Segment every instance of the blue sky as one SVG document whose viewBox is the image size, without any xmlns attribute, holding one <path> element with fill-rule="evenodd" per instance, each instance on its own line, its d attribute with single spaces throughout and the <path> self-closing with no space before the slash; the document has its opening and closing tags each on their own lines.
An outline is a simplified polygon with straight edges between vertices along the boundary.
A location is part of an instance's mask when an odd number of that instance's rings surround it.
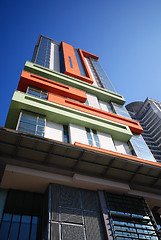
<svg viewBox="0 0 161 240">
<path fill-rule="evenodd" d="M 118 93 L 123 95 L 127 104 L 134 101 L 144 101 L 147 96 L 159 101 L 161 101 L 161 0 L 80 0 L 62 1 L 46 0 L 13 1 L 1 1 L 1 12 L 0 16 L 1 30 L 1 66 L 0 76 L 1 82 L 0 95 L 1 99 L 0 126 L 4 126 L 10 104 L 14 91 L 17 87 L 19 80 L 22 71 L 26 60 L 31 60 L 34 47 L 40 34 L 47 36 L 58 41 L 63 41 L 72 45 L 97 55 L 100 57 L 100 61 L 104 69 Z"/>
</svg>

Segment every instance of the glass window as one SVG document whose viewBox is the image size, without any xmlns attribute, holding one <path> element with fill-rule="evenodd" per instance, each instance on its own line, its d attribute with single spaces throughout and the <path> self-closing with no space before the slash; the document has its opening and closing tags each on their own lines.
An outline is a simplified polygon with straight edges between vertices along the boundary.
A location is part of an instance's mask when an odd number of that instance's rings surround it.
<svg viewBox="0 0 161 240">
<path fill-rule="evenodd" d="M 31 95 L 39 98 L 44 99 L 46 100 L 48 95 L 48 92 L 47 91 L 36 87 L 30 86 L 27 88 L 27 93 Z"/>
<path fill-rule="evenodd" d="M 86 128 L 85 127 L 86 131 L 87 137 L 89 145 L 99 147 L 100 149 L 100 144 L 99 139 L 97 135 L 97 131 L 92 129 Z"/>
<path fill-rule="evenodd" d="M 95 69 L 97 74 L 103 85 L 105 89 L 109 90 L 113 92 L 116 92 L 109 79 L 103 69 L 101 65 L 98 60 L 90 58 L 92 64 Z"/>
<path fill-rule="evenodd" d="M 86 128 L 86 132 L 89 145 L 93 146 L 93 141 L 91 133 L 91 130 L 88 128 Z"/>
<path fill-rule="evenodd" d="M 74 49 L 75 54 L 79 68 L 80 72 L 82 76 L 87 76 L 83 65 L 78 51 L 76 50 L 78 49 Z"/>
<path fill-rule="evenodd" d="M 89 106 L 88 98 L 87 100 L 86 98 L 85 104 Z"/>
<path fill-rule="evenodd" d="M 63 126 L 63 140 L 65 143 L 69 143 L 69 137 L 68 126 L 64 125 Z"/>
<path fill-rule="evenodd" d="M 0 223 L 0 239 L 7 240 L 7 239 L 12 240 L 36 240 L 41 239 L 41 226 L 42 210 L 43 198 L 41 194 L 27 192 L 14 190 L 9 190 L 7 197 L 5 206 L 2 219 Z"/>
<path fill-rule="evenodd" d="M 45 124 L 45 116 L 23 110 L 20 114 L 19 122 L 18 123 L 17 130 L 28 133 L 40 136 L 44 136 Z"/>
<path fill-rule="evenodd" d="M 151 152 L 145 142 L 142 136 L 140 135 L 134 134 L 136 135 L 133 135 L 130 141 L 130 142 L 132 145 L 136 153 L 137 157 L 141 158 L 146 160 L 155 161 L 155 160 Z"/>
<path fill-rule="evenodd" d="M 128 112 L 124 106 L 111 102 L 113 108 L 116 114 L 127 118 L 131 119 L 131 118 Z"/>
<path fill-rule="evenodd" d="M 49 68 L 50 62 L 50 56 L 51 44 L 51 40 L 47 39 L 48 38 L 41 37 L 40 42 L 38 47 L 38 51 L 36 48 L 37 52 L 37 56 L 35 52 L 34 56 L 35 55 L 33 59 L 32 60 L 37 64 L 43 66 L 47 68 Z"/>
<path fill-rule="evenodd" d="M 68 56 L 71 69 L 72 67 L 73 69 L 72 61 L 70 56 Z"/>
</svg>

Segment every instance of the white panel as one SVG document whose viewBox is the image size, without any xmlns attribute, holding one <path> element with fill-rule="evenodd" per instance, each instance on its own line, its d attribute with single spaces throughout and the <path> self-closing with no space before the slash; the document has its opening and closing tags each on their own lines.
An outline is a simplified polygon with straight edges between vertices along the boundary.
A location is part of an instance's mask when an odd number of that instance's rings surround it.
<svg viewBox="0 0 161 240">
<path fill-rule="evenodd" d="M 54 69 L 52 70 L 59 72 L 60 72 L 60 63 L 59 50 L 59 46 L 55 44 L 54 45 Z"/>
<path fill-rule="evenodd" d="M 101 148 L 108 150 L 115 151 L 116 151 L 116 149 L 114 145 L 114 143 L 111 136 L 107 134 L 100 132 L 97 131 L 97 133 L 100 143 Z"/>
<path fill-rule="evenodd" d="M 114 140 L 117 151 L 120 153 L 131 155 L 132 155 L 132 154 L 127 143 L 122 142 L 117 140 Z"/>
<path fill-rule="evenodd" d="M 88 67 L 89 70 L 91 74 L 92 78 L 94 82 L 93 81 L 93 85 L 98 86 L 98 84 L 97 83 L 94 75 L 88 62 L 88 59 L 86 58 L 84 58 Z"/>
<path fill-rule="evenodd" d="M 51 139 L 61 141 L 63 141 L 63 125 L 57 124 L 58 123 L 48 122 L 47 120 L 45 130 L 45 137 Z"/>
<path fill-rule="evenodd" d="M 50 64 L 49 68 L 53 70 L 54 70 L 54 45 L 55 44 L 51 43 L 50 56 Z"/>
<path fill-rule="evenodd" d="M 60 72 L 60 65 L 59 50 L 59 46 L 53 43 L 51 43 L 50 56 L 50 66 L 49 68 L 55 71 Z"/>
<path fill-rule="evenodd" d="M 112 110 L 109 104 L 109 103 L 104 102 L 100 100 L 99 99 L 100 108 L 105 111 L 110 112 L 112 112 Z"/>
<path fill-rule="evenodd" d="M 89 105 L 90 106 L 100 109 L 100 106 L 98 100 L 96 96 L 88 93 L 86 93 L 87 97 L 87 98 Z"/>
<path fill-rule="evenodd" d="M 69 133 L 70 143 L 73 144 L 76 142 L 82 143 L 84 144 L 88 144 L 88 142 L 86 132 L 84 127 L 78 126 L 74 124 L 69 124 Z"/>
</svg>

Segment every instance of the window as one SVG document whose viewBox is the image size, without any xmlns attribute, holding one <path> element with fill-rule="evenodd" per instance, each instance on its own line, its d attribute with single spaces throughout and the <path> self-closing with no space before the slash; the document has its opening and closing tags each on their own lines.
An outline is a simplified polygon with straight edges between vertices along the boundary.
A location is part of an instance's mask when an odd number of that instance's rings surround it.
<svg viewBox="0 0 161 240">
<path fill-rule="evenodd" d="M 113 108 L 117 115 L 123 116 L 123 117 L 131 119 L 131 118 L 128 112 L 124 106 L 111 102 Z"/>
<path fill-rule="evenodd" d="M 144 140 L 142 136 L 141 135 L 133 134 L 132 139 L 131 137 L 130 142 L 134 149 L 136 153 L 137 157 L 148 160 L 152 161 L 156 161 L 155 160 L 152 154 Z"/>
<path fill-rule="evenodd" d="M 97 131 L 92 129 L 86 128 L 85 127 L 86 131 L 87 137 L 89 145 L 99 147 L 100 149 L 100 144 L 99 139 L 97 135 Z"/>
<path fill-rule="evenodd" d="M 0 224 L 0 239 L 7 240 L 7 239 L 32 240 L 41 239 L 41 229 L 42 213 L 43 195 L 35 193 L 31 193 L 22 191 L 13 190 L 9 190 L 7 195 L 7 199 L 5 205 L 5 206 Z"/>
<path fill-rule="evenodd" d="M 81 75 L 87 77 L 84 67 L 82 63 L 81 58 L 77 49 L 74 49 L 74 51 L 77 61 L 80 72 Z"/>
<path fill-rule="evenodd" d="M 69 143 L 69 139 L 68 126 L 64 125 L 63 126 L 63 140 L 65 143 Z"/>
<path fill-rule="evenodd" d="M 31 86 L 28 86 L 27 93 L 33 96 L 43 99 L 47 99 L 48 93 L 46 90 Z"/>
<path fill-rule="evenodd" d="M 89 105 L 89 103 L 87 99 L 86 98 L 85 104 L 88 105 Z"/>
<path fill-rule="evenodd" d="M 90 59 L 93 66 L 96 72 L 104 87 L 104 88 L 113 92 L 116 92 L 109 79 L 103 69 L 101 65 L 98 60 L 92 58 Z"/>
<path fill-rule="evenodd" d="M 45 122 L 45 116 L 23 110 L 20 114 L 19 121 L 17 126 L 17 130 L 28 133 L 40 136 L 44 136 Z"/>
<path fill-rule="evenodd" d="M 72 67 L 73 69 L 72 61 L 70 56 L 68 56 L 71 69 Z"/>
<path fill-rule="evenodd" d="M 43 66 L 47 68 L 49 68 L 50 64 L 50 60 L 51 44 L 51 40 L 44 37 L 41 37 L 39 45 L 37 51 L 37 56 L 35 51 L 32 61 L 37 64 Z"/>
</svg>

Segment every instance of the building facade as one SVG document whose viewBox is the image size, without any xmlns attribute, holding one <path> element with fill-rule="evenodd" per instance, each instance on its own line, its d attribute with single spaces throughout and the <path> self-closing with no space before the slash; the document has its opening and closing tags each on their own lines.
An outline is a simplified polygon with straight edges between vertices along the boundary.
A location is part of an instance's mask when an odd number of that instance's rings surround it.
<svg viewBox="0 0 161 240">
<path fill-rule="evenodd" d="M 140 122 L 141 126 L 142 126 L 144 131 L 143 131 L 142 135 L 144 139 L 151 151 L 156 161 L 161 163 L 161 103 L 152 99 L 148 98 L 143 102 L 134 102 L 127 105 L 126 107 L 130 114 L 132 118 Z"/>
<path fill-rule="evenodd" d="M 141 135 L 143 130 L 138 121 L 132 119 L 124 106 L 125 100 L 122 95 L 118 94 L 115 90 L 100 64 L 97 56 L 63 42 L 59 43 L 44 36 L 40 36 L 36 45 L 31 62 L 27 61 L 22 72 L 17 89 L 14 93 L 6 121 L 5 128 L 0 127 L 0 168 L 0 178 L 1 182 L 0 189 L 0 239 L 14 239 L 33 240 L 37 239 L 52 240 L 100 240 L 107 239 L 111 240 L 124 239 L 160 239 L 161 211 L 161 165 L 154 158 Z"/>
</svg>

